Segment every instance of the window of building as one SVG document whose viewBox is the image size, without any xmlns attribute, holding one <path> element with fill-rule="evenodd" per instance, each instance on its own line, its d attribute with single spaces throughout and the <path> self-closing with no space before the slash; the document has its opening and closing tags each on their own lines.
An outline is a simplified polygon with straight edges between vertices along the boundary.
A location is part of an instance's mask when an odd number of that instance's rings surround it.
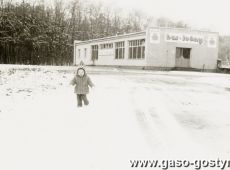
<svg viewBox="0 0 230 170">
<path fill-rule="evenodd" d="M 145 39 L 141 39 L 139 40 L 133 40 L 129 41 L 129 59 L 144 59 L 145 55 Z"/>
<path fill-rule="evenodd" d="M 109 49 L 113 48 L 113 43 L 107 43 L 105 44 L 100 44 L 100 48 L 103 49 Z"/>
<path fill-rule="evenodd" d="M 120 42 L 116 42 L 115 45 L 115 59 L 124 59 L 125 50 L 124 43 L 125 45 L 124 41 Z"/>
<path fill-rule="evenodd" d="M 85 52 L 84 55 L 85 59 L 87 56 L 87 48 L 85 48 L 84 51 Z"/>
<path fill-rule="evenodd" d="M 78 49 L 78 58 L 82 57 L 81 56 L 81 51 L 82 50 Z"/>
<path fill-rule="evenodd" d="M 98 60 L 98 45 L 92 45 L 92 60 Z"/>
</svg>

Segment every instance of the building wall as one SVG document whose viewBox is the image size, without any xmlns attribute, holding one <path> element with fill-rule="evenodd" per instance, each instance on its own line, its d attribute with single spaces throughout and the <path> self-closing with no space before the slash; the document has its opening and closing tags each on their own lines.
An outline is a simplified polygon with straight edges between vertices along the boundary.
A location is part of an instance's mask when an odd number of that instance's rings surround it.
<svg viewBox="0 0 230 170">
<path fill-rule="evenodd" d="M 75 47 L 74 50 L 74 64 L 79 64 L 80 62 L 81 61 L 82 61 L 86 64 L 90 65 L 92 64 L 91 55 L 91 46 L 88 44 L 80 45 L 79 47 L 75 42 L 74 47 Z M 85 52 L 85 48 L 86 50 L 86 55 Z M 80 49 L 80 53 L 79 55 L 79 51 Z"/>
<path fill-rule="evenodd" d="M 161 28 L 163 29 L 151 28 L 147 29 L 147 37 L 146 41 L 147 45 L 146 51 L 147 59 L 147 66 L 162 67 L 175 67 L 176 55 L 176 47 L 187 48 L 191 48 L 190 61 L 190 67 L 192 68 L 203 69 L 203 67 L 206 69 L 215 69 L 218 55 L 218 33 L 213 33 L 197 31 L 186 31 L 182 29 L 169 29 Z M 190 42 L 184 42 L 178 41 L 166 42 L 165 37 L 167 33 L 178 35 L 192 35 L 195 37 L 201 37 L 203 41 L 202 44 Z M 216 39 L 216 43 L 213 47 L 209 45 L 209 41 L 210 37 L 214 37 Z M 155 36 L 155 39 L 151 37 Z M 156 37 L 158 35 L 158 40 Z"/>
<path fill-rule="evenodd" d="M 97 42 L 88 43 L 84 45 L 79 44 L 75 44 L 75 58 L 74 63 L 77 64 L 82 60 L 85 63 L 89 65 L 93 64 L 93 61 L 91 60 L 92 56 L 91 51 L 91 46 L 94 45 L 98 45 L 98 60 L 95 60 L 94 63 L 96 65 L 103 65 L 110 66 L 108 65 L 115 66 L 146 66 L 146 58 L 144 59 L 130 59 L 128 58 L 129 42 L 127 41 L 132 40 L 144 39 L 147 37 L 144 35 L 136 35 L 138 36 L 133 36 L 126 38 L 118 38 L 115 40 L 109 40 Z M 125 41 L 125 52 L 124 59 L 115 59 L 115 42 L 119 42 L 121 41 Z M 104 44 L 107 43 L 113 43 L 113 48 L 111 49 L 100 49 L 100 44 Z M 84 53 L 84 48 L 87 48 L 88 54 L 86 58 L 82 57 L 84 56 L 83 51 Z M 79 58 L 78 52 L 79 48 L 81 52 L 81 56 Z"/>
<path fill-rule="evenodd" d="M 191 66 L 193 68 L 203 68 L 204 66 L 204 69 L 216 69 L 217 65 L 218 53 L 218 45 L 219 47 L 218 40 L 219 39 L 218 35 L 212 34 L 206 34 L 205 37 L 206 40 L 208 40 L 208 37 L 211 36 L 216 36 L 217 42 L 216 47 L 207 47 L 207 45 L 206 43 L 206 47 L 198 47 L 192 51 Z"/>
<path fill-rule="evenodd" d="M 73 45 L 75 46 L 74 55 L 74 63 L 77 64 L 82 60 L 85 64 L 89 65 L 96 64 L 94 65 L 123 66 L 144 66 L 168 68 L 172 68 L 176 67 L 176 47 L 185 48 L 191 48 L 190 61 L 190 66 L 188 67 L 199 69 L 216 69 L 218 54 L 218 34 L 209 32 L 199 31 L 193 31 L 182 29 L 158 28 L 148 28 L 146 33 L 136 34 L 124 36 L 120 36 L 94 41 L 95 40 L 82 43 L 77 42 Z M 135 40 L 142 39 L 145 38 L 145 59 L 128 59 L 129 49 L 129 40 Z M 115 42 L 119 42 L 121 41 L 125 41 L 125 55 L 124 59 L 115 59 Z M 200 42 L 191 40 L 187 41 L 166 39 L 166 35 L 182 37 L 190 37 L 195 38 L 202 41 Z M 91 51 L 92 45 L 98 45 L 98 60 L 92 61 Z M 100 49 L 100 44 L 104 44 L 107 43 L 113 43 L 113 49 Z M 216 42 L 213 47 L 209 42 L 210 38 L 214 38 Z M 87 53 L 85 56 L 85 49 L 87 49 Z M 80 50 L 80 56 L 79 53 L 79 48 Z"/>
</svg>

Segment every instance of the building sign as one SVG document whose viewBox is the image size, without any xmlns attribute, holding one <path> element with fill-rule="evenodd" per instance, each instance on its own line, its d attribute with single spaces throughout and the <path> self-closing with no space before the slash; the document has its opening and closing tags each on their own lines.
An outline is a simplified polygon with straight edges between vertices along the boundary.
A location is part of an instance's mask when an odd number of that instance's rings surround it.
<svg viewBox="0 0 230 170">
<path fill-rule="evenodd" d="M 150 29 L 150 43 L 160 43 L 160 34 L 159 30 L 154 29 Z"/>
<path fill-rule="evenodd" d="M 168 42 L 184 43 L 187 43 L 200 45 L 204 45 L 205 39 L 204 41 L 204 37 L 199 35 L 186 34 L 178 33 L 180 34 L 172 33 L 166 33 L 165 36 L 165 41 Z"/>
</svg>

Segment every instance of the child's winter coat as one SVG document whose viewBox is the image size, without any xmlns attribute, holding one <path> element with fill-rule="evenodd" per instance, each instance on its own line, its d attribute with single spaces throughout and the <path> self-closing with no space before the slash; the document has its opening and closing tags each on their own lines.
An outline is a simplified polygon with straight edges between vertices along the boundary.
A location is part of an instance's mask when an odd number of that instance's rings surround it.
<svg viewBox="0 0 230 170">
<path fill-rule="evenodd" d="M 86 73 L 85 69 L 82 67 L 81 67 L 77 69 L 77 73 L 76 75 L 71 82 L 72 85 L 75 85 L 75 93 L 78 94 L 88 94 L 89 92 L 89 86 L 91 87 L 95 86 L 94 85 L 89 77 Z M 83 69 L 84 71 L 84 75 L 82 77 L 78 75 L 78 73 L 79 69 Z"/>
</svg>

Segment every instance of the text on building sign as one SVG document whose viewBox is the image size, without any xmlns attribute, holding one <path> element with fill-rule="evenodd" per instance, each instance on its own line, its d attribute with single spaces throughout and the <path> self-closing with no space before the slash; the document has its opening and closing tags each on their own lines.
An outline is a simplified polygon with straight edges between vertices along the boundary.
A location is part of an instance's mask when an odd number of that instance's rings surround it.
<svg viewBox="0 0 230 170">
<path fill-rule="evenodd" d="M 204 38 L 202 37 L 192 35 L 178 34 L 168 34 L 170 33 L 166 34 L 166 38 L 165 40 L 169 42 L 177 42 L 188 43 L 192 43 L 202 45 L 204 42 Z"/>
</svg>

